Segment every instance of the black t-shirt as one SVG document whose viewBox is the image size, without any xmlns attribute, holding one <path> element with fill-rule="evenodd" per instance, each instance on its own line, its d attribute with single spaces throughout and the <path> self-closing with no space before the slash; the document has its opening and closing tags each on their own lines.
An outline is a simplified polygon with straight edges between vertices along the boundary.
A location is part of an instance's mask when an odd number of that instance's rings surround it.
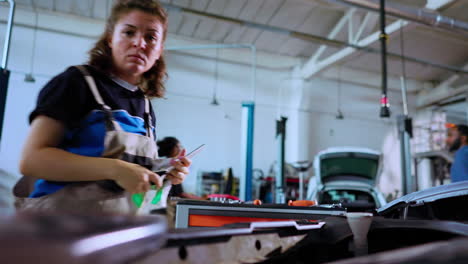
<svg viewBox="0 0 468 264">
<path fill-rule="evenodd" d="M 99 157 L 104 149 L 105 125 L 103 112 L 100 108 L 80 71 L 76 67 L 71 67 L 47 83 L 38 96 L 37 105 L 30 115 L 29 119 L 31 123 L 36 116 L 43 115 L 53 118 L 65 124 L 66 129 L 64 138 L 59 147 L 69 152 L 81 155 Z M 125 131 L 139 134 L 146 135 L 144 118 L 145 110 L 145 101 L 143 91 L 119 79 L 113 78 L 88 65 L 88 70 L 93 77 L 103 100 L 111 109 L 113 117 Z M 54 192 L 64 187 L 67 183 L 63 182 L 51 182 L 43 180 L 38 180 L 34 191 L 31 197 L 37 197 Z M 152 122 L 150 126 L 155 132 L 155 117 L 151 107 Z"/>
<path fill-rule="evenodd" d="M 39 94 L 36 107 L 31 114 L 29 118 L 30 122 L 38 115 L 45 115 L 55 119 L 64 123 L 68 129 L 73 129 L 81 126 L 84 119 L 94 111 L 98 111 L 100 108 L 90 90 L 81 72 L 75 67 L 69 67 L 67 70 L 55 77 L 45 85 Z M 86 66 L 88 70 L 93 77 L 101 96 L 103 100 L 114 112 L 121 111 L 126 111 L 130 118 L 134 118 L 143 120 L 144 116 L 144 94 L 140 89 L 130 90 L 134 87 L 125 87 L 126 83 L 117 79 L 113 79 L 108 75 L 90 66 Z M 155 123 L 154 113 L 151 108 L 151 114 L 153 122 L 150 126 L 154 127 Z"/>
</svg>

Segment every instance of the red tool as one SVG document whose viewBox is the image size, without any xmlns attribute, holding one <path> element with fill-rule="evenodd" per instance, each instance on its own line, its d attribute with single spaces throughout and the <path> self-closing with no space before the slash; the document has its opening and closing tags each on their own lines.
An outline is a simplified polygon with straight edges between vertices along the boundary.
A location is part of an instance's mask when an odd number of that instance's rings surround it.
<svg viewBox="0 0 468 264">
<path fill-rule="evenodd" d="M 305 200 L 297 200 L 295 201 L 289 200 L 288 203 L 289 206 L 311 206 L 316 205 L 316 202 L 315 201 Z"/>
</svg>

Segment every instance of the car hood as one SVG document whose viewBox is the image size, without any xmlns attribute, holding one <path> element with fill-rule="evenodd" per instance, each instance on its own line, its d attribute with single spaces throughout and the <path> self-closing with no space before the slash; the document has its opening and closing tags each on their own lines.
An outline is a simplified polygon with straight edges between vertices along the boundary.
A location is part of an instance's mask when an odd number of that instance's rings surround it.
<svg viewBox="0 0 468 264">
<path fill-rule="evenodd" d="M 455 197 L 464 196 L 468 196 L 468 181 L 462 181 L 464 182 L 451 183 L 451 184 L 434 187 L 425 190 L 414 192 L 392 201 L 385 206 L 380 208 L 377 212 L 381 215 L 387 215 L 393 211 L 406 206 L 423 204 L 427 203 L 431 203 L 435 201 Z"/>
<path fill-rule="evenodd" d="M 370 185 L 374 187 L 377 182 L 380 169 L 380 153 L 369 149 L 348 147 L 344 147 L 340 148 L 331 148 L 317 154 L 314 160 L 314 166 L 315 174 L 319 183 L 327 185 L 333 182 L 344 181 L 350 182 L 351 181 L 361 182 Z"/>
</svg>

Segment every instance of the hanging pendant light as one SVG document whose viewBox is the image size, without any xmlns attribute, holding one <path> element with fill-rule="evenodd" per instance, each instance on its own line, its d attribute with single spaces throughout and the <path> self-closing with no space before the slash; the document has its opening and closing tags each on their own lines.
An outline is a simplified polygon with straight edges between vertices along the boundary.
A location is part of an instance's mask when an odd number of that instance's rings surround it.
<svg viewBox="0 0 468 264">
<path fill-rule="evenodd" d="M 339 120 L 343 120 L 344 118 L 343 112 L 341 110 L 341 66 L 340 64 L 338 71 L 338 79 L 337 96 L 337 113 L 335 117 L 335 118 Z"/>
<path fill-rule="evenodd" d="M 25 74 L 25 76 L 24 81 L 27 82 L 34 83 L 35 81 L 35 79 L 33 75 L 31 74 L 33 73 L 29 73 Z"/>
<path fill-rule="evenodd" d="M 214 94 L 212 100 L 210 104 L 215 106 L 219 105 L 219 103 L 216 97 L 216 94 Z"/>
<path fill-rule="evenodd" d="M 341 110 L 339 108 L 336 117 L 335 115 L 336 119 L 340 120 L 344 119 L 344 116 Z"/>
<path fill-rule="evenodd" d="M 218 106 L 219 104 L 217 97 L 218 81 L 218 63 L 219 57 L 218 59 L 219 52 L 219 48 L 216 48 L 216 54 L 215 71 L 215 82 L 213 90 L 213 95 L 212 100 L 210 104 L 214 106 Z"/>
<path fill-rule="evenodd" d="M 34 83 L 35 81 L 35 79 L 32 73 L 33 71 L 33 67 L 35 55 L 36 43 L 38 20 L 38 14 L 36 9 L 34 6 L 35 14 L 35 23 L 33 37 L 33 44 L 31 57 L 30 64 L 30 72 L 26 74 L 24 80 L 25 82 Z"/>
</svg>

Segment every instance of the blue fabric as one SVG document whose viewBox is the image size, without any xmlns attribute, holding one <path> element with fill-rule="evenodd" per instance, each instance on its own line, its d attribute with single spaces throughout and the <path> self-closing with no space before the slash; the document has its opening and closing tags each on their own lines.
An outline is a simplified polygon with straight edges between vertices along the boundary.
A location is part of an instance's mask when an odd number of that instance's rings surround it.
<svg viewBox="0 0 468 264">
<path fill-rule="evenodd" d="M 101 156 L 104 149 L 105 128 L 104 121 L 104 113 L 101 111 L 94 111 L 84 122 L 83 126 L 81 129 L 73 131 L 67 131 L 65 138 L 69 139 L 73 139 L 74 145 L 61 148 L 67 151 L 79 155 L 97 157 Z M 116 120 L 121 126 L 124 131 L 144 135 L 146 134 L 146 130 L 144 126 L 144 121 L 140 118 L 131 116 L 125 111 L 117 111 L 112 113 Z M 35 183 L 34 190 L 29 197 L 34 198 L 53 193 L 71 183 L 69 182 L 53 182 L 40 179 Z"/>
<path fill-rule="evenodd" d="M 451 181 L 453 182 L 457 182 L 464 181 L 468 180 L 468 146 L 462 146 L 455 154 L 454 163 L 452 164 L 451 171 Z"/>
<path fill-rule="evenodd" d="M 64 150 L 72 153 L 85 156 L 100 157 L 104 149 L 105 125 L 104 114 L 100 109 L 81 73 L 74 67 L 68 69 L 51 80 L 41 91 L 39 95 L 36 108 L 30 115 L 30 121 L 41 114 L 55 119 L 65 124 L 66 130 L 64 138 L 59 147 Z M 145 103 L 143 94 L 140 90 L 130 91 L 117 84 L 106 75 L 88 67 L 96 82 L 99 91 L 105 103 L 111 107 L 113 117 L 120 125 L 124 131 L 138 134 L 146 135 L 144 120 Z M 53 193 L 59 190 L 72 182 L 53 182 L 40 179 L 36 181 L 34 190 L 30 196 L 34 198 Z M 153 111 L 151 111 L 152 121 L 151 128 L 155 133 L 155 117 Z"/>
<path fill-rule="evenodd" d="M 40 179 L 35 182 L 34 189 L 34 191 L 30 194 L 30 198 L 35 198 L 39 197 L 56 192 L 66 186 L 66 184 L 69 184 L 69 182 L 54 182 L 48 181 L 41 179 Z"/>
<path fill-rule="evenodd" d="M 104 150 L 105 127 L 104 114 L 102 111 L 96 110 L 91 113 L 84 121 L 82 127 L 73 131 L 68 131 L 65 137 L 74 143 L 62 148 L 72 153 L 87 156 L 97 157 L 101 156 Z M 146 135 L 146 131 L 143 119 L 129 115 L 126 111 L 113 111 L 112 113 L 114 118 L 120 125 L 124 131 L 144 135 Z"/>
</svg>

